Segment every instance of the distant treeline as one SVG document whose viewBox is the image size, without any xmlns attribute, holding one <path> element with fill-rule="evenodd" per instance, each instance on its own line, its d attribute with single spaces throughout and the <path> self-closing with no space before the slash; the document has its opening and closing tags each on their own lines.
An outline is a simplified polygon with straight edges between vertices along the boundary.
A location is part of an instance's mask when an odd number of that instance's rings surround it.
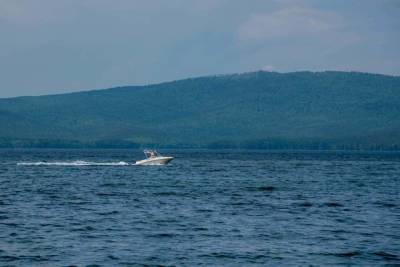
<svg viewBox="0 0 400 267">
<path fill-rule="evenodd" d="M 222 141 L 210 143 L 198 144 L 186 144 L 182 143 L 178 144 L 168 144 L 146 143 L 141 144 L 123 140 L 109 140 L 87 141 L 86 142 L 74 140 L 56 140 L 40 139 L 36 140 L 28 139 L 0 139 L 0 148 L 52 148 L 75 149 L 137 149 L 149 147 L 162 148 L 185 149 L 250 149 L 273 150 L 318 150 L 322 151 L 327 150 L 344 150 L 367 151 L 400 151 L 400 144 L 387 144 L 359 143 L 334 140 L 285 140 L 273 139 L 257 140 L 244 142 Z"/>
<path fill-rule="evenodd" d="M 129 148 L 134 149 L 140 148 L 140 145 L 132 142 L 120 140 L 103 140 L 86 142 L 75 140 L 61 140 L 39 139 L 35 140 L 29 139 L 0 139 L 0 148 L 66 148 L 70 149 L 87 148 Z"/>
<path fill-rule="evenodd" d="M 317 140 L 313 139 L 303 140 L 295 140 L 273 139 L 268 139 L 264 140 L 260 140 L 244 142 L 239 143 L 223 141 L 219 142 L 215 142 L 206 146 L 210 149 L 251 149 L 274 150 L 346 150 L 353 150 L 360 151 L 364 150 L 373 151 L 400 151 L 400 144 L 385 144 L 363 143 L 359 143 L 340 140 Z"/>
</svg>

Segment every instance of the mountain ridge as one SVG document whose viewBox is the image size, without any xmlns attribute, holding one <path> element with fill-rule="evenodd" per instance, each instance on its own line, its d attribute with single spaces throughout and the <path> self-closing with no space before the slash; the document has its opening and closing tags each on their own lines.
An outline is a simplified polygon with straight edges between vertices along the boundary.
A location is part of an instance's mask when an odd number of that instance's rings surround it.
<svg viewBox="0 0 400 267">
<path fill-rule="evenodd" d="M 312 74 L 335 73 L 344 73 L 353 74 L 370 75 L 383 77 L 396 78 L 400 78 L 400 75 L 387 74 L 367 72 L 357 71 L 340 71 L 336 70 L 314 71 L 306 71 L 308 70 L 301 71 L 285 72 L 269 71 L 259 70 L 257 71 L 251 71 L 239 73 L 231 73 L 223 74 L 207 75 L 178 79 L 146 84 L 128 85 L 117 85 L 112 87 L 106 88 L 87 89 L 83 89 L 78 91 L 71 92 L 57 93 L 46 94 L 40 95 L 26 95 L 7 97 L 0 97 L 0 100 L 14 99 L 23 98 L 37 97 L 50 96 L 67 95 L 84 93 L 100 91 L 110 90 L 114 90 L 129 87 L 144 87 L 155 86 L 182 81 L 194 80 L 198 79 L 207 78 L 214 78 L 236 76 L 244 76 L 248 74 L 261 73 L 269 73 L 285 75 L 290 74 Z"/>
<path fill-rule="evenodd" d="M 400 142 L 400 77 L 378 74 L 330 71 L 322 72 L 299 72 L 283 73 L 258 71 L 239 74 L 229 74 L 199 77 L 141 86 L 123 86 L 62 94 L 8 98 L 0 98 L 0 147 L 141 147 L 145 146 L 166 147 L 226 148 L 341 149 L 399 149 Z"/>
</svg>

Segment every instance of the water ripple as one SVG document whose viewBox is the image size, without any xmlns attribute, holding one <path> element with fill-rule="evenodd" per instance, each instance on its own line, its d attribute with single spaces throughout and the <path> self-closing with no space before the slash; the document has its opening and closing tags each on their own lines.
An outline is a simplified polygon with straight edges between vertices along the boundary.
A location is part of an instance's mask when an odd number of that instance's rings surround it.
<svg viewBox="0 0 400 267">
<path fill-rule="evenodd" d="M 400 260 L 400 154 L 391 153 L 329 153 L 240 151 L 170 151 L 176 158 L 170 165 L 139 168 L 129 163 L 142 156 L 140 151 L 117 150 L 0 150 L 0 266 L 268 266 L 400 266 Z"/>
</svg>

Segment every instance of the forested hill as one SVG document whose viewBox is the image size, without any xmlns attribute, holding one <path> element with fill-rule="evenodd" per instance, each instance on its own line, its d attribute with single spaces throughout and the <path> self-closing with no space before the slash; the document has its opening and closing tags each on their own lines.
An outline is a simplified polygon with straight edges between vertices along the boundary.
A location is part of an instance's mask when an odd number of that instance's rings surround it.
<svg viewBox="0 0 400 267">
<path fill-rule="evenodd" d="M 195 78 L 145 86 L 130 86 L 68 94 L 0 99 L 0 147 L 163 147 L 301 149 L 378 149 L 392 150 L 400 149 L 400 77 L 350 72 L 298 72 L 292 73 L 255 72 L 251 73 Z"/>
</svg>

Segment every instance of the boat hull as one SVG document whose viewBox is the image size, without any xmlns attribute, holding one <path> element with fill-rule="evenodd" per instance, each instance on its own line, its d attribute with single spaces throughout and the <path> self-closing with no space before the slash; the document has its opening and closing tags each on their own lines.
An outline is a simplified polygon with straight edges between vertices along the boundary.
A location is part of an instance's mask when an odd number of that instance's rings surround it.
<svg viewBox="0 0 400 267">
<path fill-rule="evenodd" d="M 169 163 L 173 158 L 174 157 L 156 157 L 154 158 L 150 158 L 138 161 L 136 161 L 135 165 L 165 165 Z"/>
</svg>

